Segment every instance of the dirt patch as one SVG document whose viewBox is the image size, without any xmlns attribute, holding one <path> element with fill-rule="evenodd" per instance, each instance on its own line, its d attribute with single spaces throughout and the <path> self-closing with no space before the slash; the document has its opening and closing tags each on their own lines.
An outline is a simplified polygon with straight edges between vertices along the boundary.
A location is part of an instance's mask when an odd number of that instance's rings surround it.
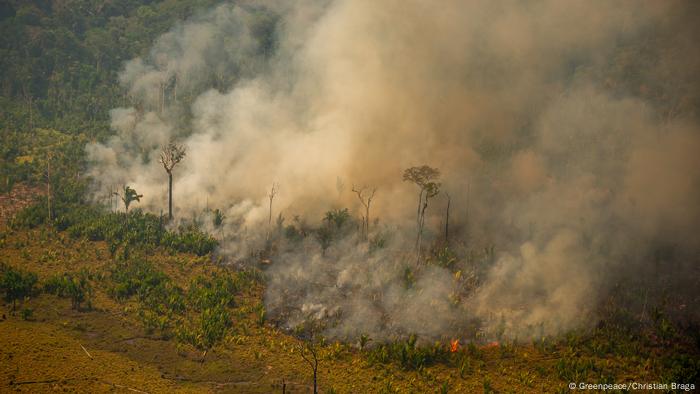
<svg viewBox="0 0 700 394">
<path fill-rule="evenodd" d="M 36 186 L 29 186 L 25 184 L 16 184 L 9 193 L 0 194 L 0 225 L 4 224 L 20 210 L 28 206 L 38 197 L 45 196 L 46 194 L 44 189 Z"/>
</svg>

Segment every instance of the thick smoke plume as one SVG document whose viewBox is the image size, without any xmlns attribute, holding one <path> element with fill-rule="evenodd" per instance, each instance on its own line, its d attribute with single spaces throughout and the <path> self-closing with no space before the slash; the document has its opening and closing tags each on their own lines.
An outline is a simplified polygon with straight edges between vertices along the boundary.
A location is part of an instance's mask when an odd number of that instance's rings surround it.
<svg viewBox="0 0 700 394">
<path fill-rule="evenodd" d="M 221 252 L 241 261 L 262 245 L 269 231 L 268 192 L 274 181 L 281 184 L 272 209 L 290 223 L 320 225 L 325 211 L 346 206 L 357 219 L 363 211 L 350 185 L 378 187 L 372 208 L 371 238 L 386 237 L 386 247 L 374 251 L 352 231 L 323 251 L 312 236 L 280 247 L 269 268 L 266 302 L 269 313 L 291 328 L 311 316 L 327 321 L 326 334 L 345 339 L 364 333 L 378 339 L 411 332 L 425 337 L 464 336 L 477 329 L 522 337 L 556 333 L 594 321 L 597 307 L 622 279 L 651 278 L 697 288 L 700 215 L 700 163 L 698 5 L 692 2 L 588 2 L 555 0 L 532 2 L 449 1 L 444 2 L 349 0 L 225 4 L 177 26 L 159 38 L 148 55 L 127 62 L 119 78 L 133 105 L 112 110 L 113 139 L 88 147 L 97 198 L 108 193 L 110 185 L 128 184 L 144 195 L 141 207 L 158 213 L 167 207 L 167 178 L 157 159 L 160 147 L 173 139 L 187 146 L 188 156 L 174 172 L 175 217 L 186 219 L 208 206 L 224 208 L 227 219 Z M 441 169 L 442 192 L 429 202 L 425 244 L 439 241 L 449 193 L 453 249 L 458 251 L 454 268 L 416 263 L 413 248 L 417 187 L 402 181 L 403 169 L 424 164 Z M 687 310 L 697 310 L 697 290 L 691 291 L 694 302 Z"/>
</svg>

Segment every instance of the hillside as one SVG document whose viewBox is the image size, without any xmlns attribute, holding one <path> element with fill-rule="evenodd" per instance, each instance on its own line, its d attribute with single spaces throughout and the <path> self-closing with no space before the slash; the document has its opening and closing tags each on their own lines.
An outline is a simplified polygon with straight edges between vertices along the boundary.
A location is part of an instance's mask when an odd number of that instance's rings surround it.
<svg viewBox="0 0 700 394">
<path fill-rule="evenodd" d="M 0 0 L 0 392 L 473 393 L 692 391 L 700 385 L 700 82 L 699 3 L 693 1 L 621 3 L 463 1 L 439 3 L 407 0 L 227 0 Z"/>
<path fill-rule="evenodd" d="M 137 297 L 119 301 L 109 294 L 115 284 L 113 267 L 119 262 L 111 257 L 106 243 L 73 238 L 49 228 L 41 227 L 33 230 L 4 230 L 2 240 L 3 271 L 17 269 L 38 274 L 38 282 L 33 293 L 13 310 L 11 303 L 3 305 L 0 332 L 3 350 L 0 377 L 2 389 L 32 392 L 65 391 L 96 392 L 138 390 L 146 392 L 281 392 L 284 383 L 288 393 L 309 391 L 311 384 L 311 370 L 298 351 L 299 339 L 276 328 L 257 313 L 264 284 L 253 278 L 234 295 L 234 305 L 229 309 L 232 320 L 230 331 L 203 356 L 203 352 L 174 338 L 165 338 L 158 329 L 148 331 L 140 314 L 147 308 Z M 685 344 L 673 335 L 672 340 L 652 339 L 665 333 L 649 331 L 645 337 L 628 336 L 623 327 L 611 325 L 586 332 L 573 333 L 563 339 L 549 339 L 529 344 L 491 344 L 472 346 L 461 344 L 455 353 L 449 353 L 449 342 L 438 343 L 436 357 L 429 357 L 432 351 L 407 349 L 406 357 L 427 357 L 428 363 L 416 369 L 412 364 L 373 346 L 361 351 L 358 344 L 330 342 L 320 347 L 319 381 L 321 392 L 500 392 L 563 392 L 569 381 L 598 383 L 666 381 L 671 382 L 691 378 L 692 358 L 684 353 Z M 162 250 L 141 257 L 152 264 L 154 270 L 164 273 L 177 286 L 187 289 L 196 277 L 212 279 L 224 275 L 242 276 L 215 264 L 208 258 Z M 86 274 L 90 294 L 80 308 L 71 308 L 71 300 L 42 292 L 50 277 L 66 274 Z"/>
</svg>

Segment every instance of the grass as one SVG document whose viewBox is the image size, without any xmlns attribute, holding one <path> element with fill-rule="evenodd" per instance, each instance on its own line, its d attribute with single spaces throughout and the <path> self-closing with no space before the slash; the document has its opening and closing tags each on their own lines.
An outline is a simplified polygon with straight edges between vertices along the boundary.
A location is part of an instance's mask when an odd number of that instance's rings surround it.
<svg viewBox="0 0 700 394">
<path fill-rule="evenodd" d="M 11 301 L 1 308 L 7 319 L 0 321 L 0 345 L 4 350 L 0 356 L 0 390 L 28 390 L 106 391 L 121 386 L 149 392 L 191 391 L 281 392 L 283 381 L 288 393 L 308 392 L 312 373 L 297 352 L 299 339 L 271 325 L 266 319 L 263 297 L 264 285 L 260 271 L 232 271 L 217 265 L 209 256 L 159 250 L 144 253 L 135 247 L 127 257 L 110 254 L 109 242 L 88 240 L 41 226 L 31 229 L 6 230 L 1 237 L 0 258 L 5 268 L 37 277 L 29 296 L 21 299 L 22 312 L 11 315 Z M 646 336 L 619 325 L 610 324 L 556 338 L 545 338 L 527 343 L 501 342 L 497 347 L 467 343 L 451 354 L 448 341 L 425 344 L 410 336 L 382 344 L 365 335 L 359 338 L 358 346 L 329 341 L 320 346 L 319 383 L 322 392 L 416 392 L 548 392 L 564 390 L 568 381 L 611 382 L 633 378 L 639 381 L 687 381 L 698 378 L 698 357 L 673 328 L 667 328 L 662 315 Z M 81 306 L 90 301 L 92 308 L 75 307 L 69 288 L 72 282 L 88 290 Z M 80 348 L 84 346 L 93 360 Z"/>
</svg>

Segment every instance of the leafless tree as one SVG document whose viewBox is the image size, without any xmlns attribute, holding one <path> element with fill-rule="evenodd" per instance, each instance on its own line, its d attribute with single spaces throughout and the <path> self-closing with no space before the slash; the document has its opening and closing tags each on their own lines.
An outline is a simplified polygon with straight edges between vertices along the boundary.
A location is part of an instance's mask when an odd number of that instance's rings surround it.
<svg viewBox="0 0 700 394">
<path fill-rule="evenodd" d="M 298 345 L 298 349 L 302 358 L 308 363 L 311 368 L 313 372 L 313 393 L 316 394 L 318 393 L 317 384 L 317 376 L 319 360 L 318 353 L 317 344 L 312 340 L 307 341 L 301 341 Z"/>
<path fill-rule="evenodd" d="M 370 192 L 368 187 L 356 188 L 353 184 L 352 191 L 357 194 L 358 198 L 365 209 L 365 214 L 363 218 L 362 232 L 362 236 L 366 239 L 368 238 L 370 218 L 370 210 L 371 204 L 377 190 L 377 188 L 372 188 Z"/>
<path fill-rule="evenodd" d="M 267 239 L 269 240 L 270 238 L 272 226 L 271 221 L 272 223 L 272 209 L 273 201 L 279 190 L 279 184 L 273 182 L 270 192 L 268 195 L 269 201 L 269 213 L 268 224 Z"/>
<path fill-rule="evenodd" d="M 450 211 L 451 199 L 449 194 L 445 192 L 445 194 L 447 198 L 446 217 L 445 224 L 445 242 L 447 245 L 447 243 L 449 239 L 449 225 Z"/>
<path fill-rule="evenodd" d="M 168 217 L 171 221 L 173 217 L 172 212 L 172 198 L 173 178 L 172 173 L 173 169 L 186 155 L 186 149 L 184 146 L 176 144 L 172 142 L 162 148 L 159 161 L 163 166 L 168 175 L 169 188 L 168 189 Z"/>
</svg>

